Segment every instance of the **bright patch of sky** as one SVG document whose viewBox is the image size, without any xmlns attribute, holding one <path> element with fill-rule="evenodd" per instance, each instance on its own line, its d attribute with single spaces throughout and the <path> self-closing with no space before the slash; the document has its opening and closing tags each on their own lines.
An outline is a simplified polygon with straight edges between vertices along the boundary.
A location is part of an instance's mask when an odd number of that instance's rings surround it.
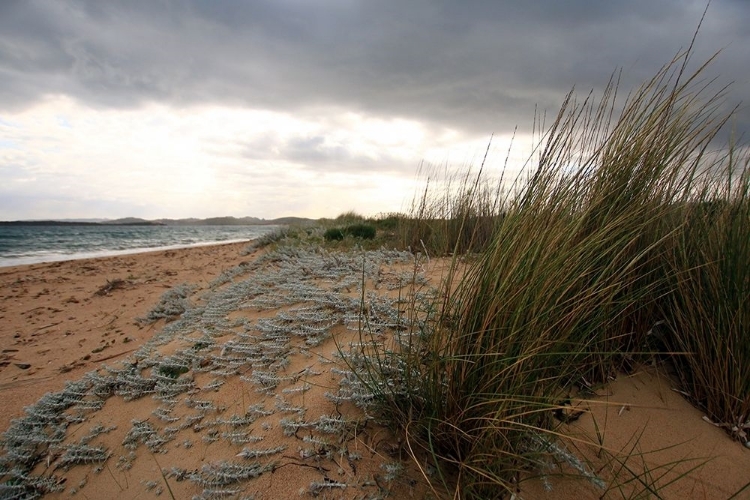
<svg viewBox="0 0 750 500">
<path fill-rule="evenodd" d="M 0 206 L 4 219 L 91 216 L 116 218 L 125 214 L 146 218 L 236 215 L 250 215 L 267 218 L 289 215 L 315 217 L 332 216 L 351 209 L 369 215 L 405 210 L 420 180 L 415 175 L 420 162 L 463 165 L 480 162 L 489 137 L 477 140 L 455 130 L 428 128 L 413 120 L 374 118 L 344 110 L 320 109 L 296 117 L 288 113 L 217 106 L 192 106 L 176 109 L 159 103 L 127 110 L 101 110 L 83 105 L 66 96 L 51 97 L 0 122 L 3 141 L 0 145 L 0 160 L 4 166 Z M 507 147 L 507 141 L 495 139 L 493 148 Z M 97 205 L 97 214 L 83 208 L 89 204 Z"/>
</svg>

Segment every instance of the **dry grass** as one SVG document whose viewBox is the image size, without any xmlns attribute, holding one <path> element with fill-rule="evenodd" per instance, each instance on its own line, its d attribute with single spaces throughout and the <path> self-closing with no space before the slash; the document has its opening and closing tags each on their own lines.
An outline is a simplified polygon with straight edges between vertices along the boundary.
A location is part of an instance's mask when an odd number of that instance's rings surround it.
<svg viewBox="0 0 750 500">
<path fill-rule="evenodd" d="M 592 478 L 555 447 L 565 439 L 555 433 L 553 415 L 572 390 L 589 387 L 646 356 L 669 353 L 690 396 L 738 438 L 747 442 L 750 395 L 750 273 L 750 212 L 747 162 L 735 153 L 713 154 L 710 149 L 730 116 L 719 113 L 725 89 L 712 94 L 703 80 L 706 65 L 686 75 L 689 51 L 675 58 L 628 98 L 621 113 L 616 114 L 617 78 L 613 76 L 600 101 L 589 96 L 579 102 L 571 92 L 535 152 L 527 182 L 509 194 L 482 181 L 482 171 L 446 181 L 446 192 L 433 196 L 428 184 L 401 227 L 402 244 L 430 253 L 459 255 L 480 252 L 460 277 L 456 265 L 433 302 L 413 303 L 411 330 L 390 344 L 371 352 L 360 375 L 376 394 L 380 412 L 404 431 L 416 457 L 427 453 L 439 467 L 439 477 L 463 498 L 502 497 L 513 493 L 524 473 L 548 462 L 565 461 L 589 480 L 602 480 L 631 496 L 656 494 L 663 483 L 648 474 L 620 469 L 627 477 Z M 626 464 L 628 456 L 613 457 L 614 462 Z"/>
</svg>

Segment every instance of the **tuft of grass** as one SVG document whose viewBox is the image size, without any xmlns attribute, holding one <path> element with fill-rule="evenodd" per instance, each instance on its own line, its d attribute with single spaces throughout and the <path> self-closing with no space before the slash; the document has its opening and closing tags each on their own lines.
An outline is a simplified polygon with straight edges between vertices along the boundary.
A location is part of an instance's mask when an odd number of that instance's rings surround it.
<svg viewBox="0 0 750 500">
<path fill-rule="evenodd" d="M 675 58 L 626 99 L 622 112 L 616 113 L 619 80 L 613 75 L 600 101 L 590 95 L 579 102 L 571 92 L 529 161 L 536 168 L 509 193 L 482 181 L 482 171 L 448 180 L 445 194 L 434 198 L 427 187 L 401 228 L 402 241 L 417 249 L 454 256 L 447 278 L 433 302 L 412 303 L 410 330 L 383 347 L 370 346 L 351 367 L 373 394 L 378 412 L 403 430 L 415 457 L 427 454 L 438 467 L 439 480 L 453 485 L 461 498 L 500 498 L 513 494 L 524 472 L 534 467 L 546 452 L 534 443 L 560 441 L 552 417 L 574 388 L 603 381 L 659 348 L 667 348 L 693 398 L 745 442 L 750 399 L 750 273 L 750 220 L 747 164 L 732 154 L 710 154 L 712 143 L 730 116 L 719 112 L 725 89 L 712 94 L 701 79 L 706 65 L 688 75 L 689 50 Z M 641 473 L 632 482 L 640 491 L 655 492 L 660 488 L 659 477 Z M 459 265 L 458 255 L 479 252 L 466 266 Z M 667 323 L 665 338 L 654 339 L 655 326 Z M 363 344 L 370 337 L 363 321 Z M 622 458 L 620 470 L 629 473 Z"/>
<path fill-rule="evenodd" d="M 343 226 L 361 223 L 365 221 L 365 217 L 359 214 L 354 211 L 349 211 L 339 215 L 334 219 L 334 223 L 338 225 Z"/>
<path fill-rule="evenodd" d="M 375 238 L 376 234 L 376 229 L 374 225 L 371 224 L 361 223 L 350 225 L 344 228 L 344 233 L 353 237 L 356 238 L 371 240 Z"/>
<path fill-rule="evenodd" d="M 664 339 L 668 350 L 690 353 L 673 359 L 684 390 L 696 405 L 705 410 L 710 419 L 722 426 L 736 439 L 747 444 L 750 440 L 750 315 L 750 195 L 750 172 L 746 158 L 740 169 L 734 161 L 728 161 L 722 179 L 703 191 L 701 199 L 684 207 L 684 223 L 665 264 L 670 268 L 670 291 L 662 307 L 667 331 Z"/>
<path fill-rule="evenodd" d="M 424 191 L 414 198 L 408 217 L 399 217 L 395 219 L 398 224 L 394 237 L 402 248 L 410 248 L 414 251 L 425 251 L 432 255 L 445 255 L 462 254 L 480 251 L 484 249 L 494 233 L 497 222 L 503 217 L 502 189 L 483 178 L 484 160 L 478 171 L 474 172 L 469 168 L 463 174 L 437 171 L 427 166 L 420 167 L 420 174 L 426 176 Z M 489 142 L 487 152 L 491 149 Z"/>
</svg>

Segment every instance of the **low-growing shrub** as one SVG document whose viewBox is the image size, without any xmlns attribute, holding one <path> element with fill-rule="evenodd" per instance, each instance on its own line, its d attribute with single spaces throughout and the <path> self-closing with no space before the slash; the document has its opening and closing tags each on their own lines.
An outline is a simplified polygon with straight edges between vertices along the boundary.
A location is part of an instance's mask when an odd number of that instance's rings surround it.
<svg viewBox="0 0 750 500">
<path fill-rule="evenodd" d="M 344 232 L 339 228 L 330 228 L 325 231 L 324 236 L 325 241 L 340 241 L 344 239 Z"/>
<path fill-rule="evenodd" d="M 193 287 L 187 284 L 183 283 L 168 290 L 162 295 L 158 304 L 143 317 L 138 319 L 139 323 L 146 324 L 153 323 L 161 319 L 165 319 L 168 322 L 177 318 L 191 307 L 188 297 L 193 292 Z"/>
<path fill-rule="evenodd" d="M 333 227 L 326 230 L 323 236 L 326 241 L 342 241 L 346 236 L 350 236 L 366 240 L 371 240 L 375 238 L 377 232 L 375 226 L 371 224 L 361 223 L 357 223 L 342 227 Z"/>
<path fill-rule="evenodd" d="M 374 239 L 376 234 L 376 229 L 374 225 L 361 223 L 351 225 L 345 228 L 345 233 L 352 236 L 356 238 L 369 239 Z"/>
</svg>

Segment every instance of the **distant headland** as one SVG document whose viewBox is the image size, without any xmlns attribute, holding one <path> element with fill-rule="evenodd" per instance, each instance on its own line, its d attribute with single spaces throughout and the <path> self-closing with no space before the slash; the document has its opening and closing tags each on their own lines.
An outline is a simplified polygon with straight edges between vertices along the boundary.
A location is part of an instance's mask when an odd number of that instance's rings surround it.
<svg viewBox="0 0 750 500">
<path fill-rule="evenodd" d="M 310 219 L 297 217 L 285 217 L 273 219 L 265 219 L 253 217 L 243 217 L 239 218 L 229 216 L 201 219 L 197 218 L 148 220 L 139 218 L 131 217 L 109 220 L 97 220 L 93 219 L 81 220 L 73 220 L 69 219 L 61 220 L 32 220 L 0 221 L 0 226 L 62 226 L 66 225 L 89 226 L 111 226 L 115 225 L 128 226 L 232 226 L 255 225 L 279 225 L 304 224 L 314 221 Z"/>
</svg>

